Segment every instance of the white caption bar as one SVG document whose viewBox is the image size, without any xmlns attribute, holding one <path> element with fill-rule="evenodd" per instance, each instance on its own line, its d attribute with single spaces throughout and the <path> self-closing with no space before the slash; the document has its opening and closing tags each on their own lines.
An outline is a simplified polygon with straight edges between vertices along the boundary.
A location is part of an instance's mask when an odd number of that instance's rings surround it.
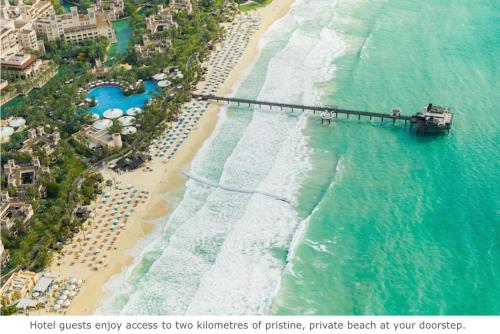
<svg viewBox="0 0 500 334">
<path fill-rule="evenodd" d="M 217 317 L 119 316 L 59 316 L 55 317 L 33 316 L 10 316 L 0 318 L 0 327 L 3 333 L 29 334 L 58 333 L 85 334 L 116 333 L 152 333 L 184 333 L 188 334 L 197 333 L 285 333 L 289 334 L 302 333 L 365 333 L 372 334 L 403 333 L 417 333 L 434 334 L 452 333 L 475 334 L 500 334 L 500 317 L 496 316 L 488 317 L 424 317 L 420 316 L 382 317 L 365 316 L 361 317 L 272 317 L 268 316 L 238 317 L 221 316 Z"/>
</svg>

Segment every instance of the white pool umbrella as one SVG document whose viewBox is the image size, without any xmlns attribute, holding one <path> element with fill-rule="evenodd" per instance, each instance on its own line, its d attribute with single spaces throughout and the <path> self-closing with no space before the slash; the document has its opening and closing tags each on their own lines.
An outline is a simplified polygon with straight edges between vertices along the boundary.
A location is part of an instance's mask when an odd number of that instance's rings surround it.
<svg viewBox="0 0 500 334">
<path fill-rule="evenodd" d="M 119 118 L 118 117 L 118 122 L 123 126 L 128 126 L 132 125 L 135 121 L 135 117 L 131 116 L 123 116 Z"/>
<path fill-rule="evenodd" d="M 0 127 L 0 137 L 10 137 L 14 132 L 14 128 L 10 127 Z"/>
<path fill-rule="evenodd" d="M 167 76 L 163 73 L 158 73 L 154 75 L 153 78 L 154 80 L 159 81 L 164 80 L 166 77 Z"/>
<path fill-rule="evenodd" d="M 102 119 L 93 123 L 93 127 L 100 130 L 107 129 L 111 127 L 113 123 L 112 122 L 110 119 Z"/>
<path fill-rule="evenodd" d="M 158 82 L 158 86 L 163 88 L 167 87 L 171 85 L 170 81 L 166 80 L 163 80 Z"/>
<path fill-rule="evenodd" d="M 143 110 L 142 108 L 136 107 L 132 107 L 134 108 L 129 108 L 126 112 L 127 115 L 131 116 L 135 116 L 137 114 L 142 112 Z"/>
<path fill-rule="evenodd" d="M 9 122 L 9 126 L 15 128 L 20 127 L 26 124 L 26 120 L 24 118 L 20 117 L 15 117 Z"/>
<path fill-rule="evenodd" d="M 113 119 L 121 117 L 123 115 L 123 111 L 121 109 L 115 108 L 111 108 L 113 109 L 108 109 L 104 112 L 103 116 L 106 118 L 111 119 Z"/>
<path fill-rule="evenodd" d="M 137 132 L 137 128 L 133 126 L 127 126 L 123 128 L 121 134 L 125 135 L 132 134 Z"/>
</svg>

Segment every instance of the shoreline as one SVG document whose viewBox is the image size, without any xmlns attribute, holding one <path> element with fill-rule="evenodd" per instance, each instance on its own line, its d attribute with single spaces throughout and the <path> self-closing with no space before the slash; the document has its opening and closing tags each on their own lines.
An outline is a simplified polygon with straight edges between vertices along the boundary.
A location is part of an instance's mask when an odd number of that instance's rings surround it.
<svg viewBox="0 0 500 334">
<path fill-rule="evenodd" d="M 134 258 L 127 253 L 136 246 L 138 242 L 160 227 L 153 222 L 159 219 L 166 220 L 171 212 L 172 203 L 168 202 L 164 199 L 164 194 L 182 189 L 185 185 L 187 179 L 181 174 L 181 170 L 188 166 L 206 141 L 212 134 L 218 122 L 220 108 L 222 104 L 211 103 L 185 142 L 170 162 L 165 162 L 155 157 L 143 167 L 150 167 L 150 171 L 145 172 L 143 168 L 134 171 L 119 175 L 108 170 L 103 171 L 104 179 L 113 179 L 121 184 L 129 184 L 141 190 L 147 191 L 150 195 L 145 202 L 138 206 L 137 211 L 129 218 L 128 227 L 117 240 L 114 252 L 108 264 L 97 271 L 85 268 L 64 266 L 54 268 L 54 263 L 50 271 L 59 273 L 65 276 L 75 276 L 85 280 L 81 290 L 70 306 L 64 314 L 73 315 L 88 315 L 94 313 L 105 293 L 103 288 L 110 278 L 121 273 L 132 264 Z M 219 89 L 217 94 L 226 95 L 231 93 L 237 84 L 245 79 L 247 69 L 251 66 L 259 52 L 258 45 L 260 39 L 272 24 L 288 13 L 294 0 L 276 1 L 254 12 L 261 17 L 259 28 L 252 36 L 244 52 Z"/>
</svg>

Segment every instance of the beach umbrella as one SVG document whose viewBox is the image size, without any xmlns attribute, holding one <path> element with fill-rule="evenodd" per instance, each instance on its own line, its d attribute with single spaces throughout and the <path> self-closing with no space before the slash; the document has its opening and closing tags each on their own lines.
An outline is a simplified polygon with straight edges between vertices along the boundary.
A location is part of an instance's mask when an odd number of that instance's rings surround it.
<svg viewBox="0 0 500 334">
<path fill-rule="evenodd" d="M 69 307 L 71 303 L 69 300 L 66 300 L 63 304 L 64 307 Z"/>
<path fill-rule="evenodd" d="M 94 121 L 96 121 L 100 119 L 100 116 L 98 114 L 94 113 L 91 114 L 91 119 Z"/>
<path fill-rule="evenodd" d="M 21 127 L 22 126 L 26 124 L 26 120 L 24 118 L 20 117 L 15 117 L 9 122 L 9 126 L 15 128 Z"/>
<path fill-rule="evenodd" d="M 135 117 L 131 116 L 123 116 L 119 118 L 118 117 L 118 122 L 123 126 L 129 126 L 135 122 Z"/>
<path fill-rule="evenodd" d="M 171 82 L 167 80 L 162 80 L 158 82 L 158 87 L 164 88 L 170 86 L 171 84 Z"/>
<path fill-rule="evenodd" d="M 53 307 L 53 309 L 57 311 L 58 310 L 62 307 L 61 306 L 60 304 L 55 304 Z"/>
<path fill-rule="evenodd" d="M 0 127 L 0 137 L 10 137 L 14 132 L 14 128 L 12 127 Z"/>
<path fill-rule="evenodd" d="M 99 130 L 107 129 L 111 127 L 113 123 L 112 122 L 110 119 L 102 119 L 93 123 L 93 127 Z"/>
<path fill-rule="evenodd" d="M 153 79 L 157 81 L 160 81 L 165 79 L 166 77 L 167 76 L 163 73 L 158 73 L 154 75 L 153 74 Z"/>
<path fill-rule="evenodd" d="M 137 128 L 133 126 L 126 126 L 122 129 L 121 134 L 124 135 L 133 134 L 137 132 Z"/>
<path fill-rule="evenodd" d="M 113 109 L 107 109 L 103 114 L 104 117 L 110 119 L 115 119 L 120 117 L 123 115 L 123 111 L 121 109 L 115 108 L 111 108 Z"/>
<path fill-rule="evenodd" d="M 127 115 L 131 116 L 135 116 L 137 114 L 142 112 L 143 110 L 142 108 L 136 107 L 131 107 L 133 108 L 129 108 L 126 112 Z"/>
<path fill-rule="evenodd" d="M 71 291 L 70 294 L 71 297 L 73 297 L 77 294 L 76 293 L 75 291 Z"/>
</svg>

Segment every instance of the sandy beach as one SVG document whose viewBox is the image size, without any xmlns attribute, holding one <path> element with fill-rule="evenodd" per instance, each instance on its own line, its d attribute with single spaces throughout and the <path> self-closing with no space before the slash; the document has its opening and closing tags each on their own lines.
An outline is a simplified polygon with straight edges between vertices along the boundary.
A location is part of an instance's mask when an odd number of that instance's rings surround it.
<svg viewBox="0 0 500 334">
<path fill-rule="evenodd" d="M 133 257 L 126 253 L 139 241 L 155 229 L 154 221 L 168 216 L 172 204 L 165 201 L 165 193 L 183 190 L 186 179 L 181 173 L 190 163 L 207 138 L 211 135 L 217 122 L 220 106 L 216 104 L 211 104 L 208 109 L 201 117 L 185 141 L 170 161 L 155 157 L 143 167 L 137 170 L 119 175 L 107 169 L 102 172 L 106 179 L 114 180 L 114 185 L 123 185 L 115 192 L 119 192 L 128 187 L 146 195 L 137 202 L 137 206 L 127 219 L 127 226 L 116 239 L 103 264 L 96 270 L 91 266 L 80 265 L 71 261 L 70 249 L 75 249 L 76 239 L 63 250 L 64 256 L 60 259 L 54 260 L 50 270 L 63 276 L 76 277 L 84 281 L 79 293 L 65 313 L 71 315 L 86 315 L 94 312 L 103 293 L 103 286 L 114 275 L 120 273 L 132 263 Z M 263 33 L 277 20 L 284 16 L 289 10 L 293 0 L 279 0 L 250 14 L 260 16 L 260 24 L 257 31 L 252 36 L 244 52 L 225 80 L 218 89 L 218 95 L 226 95 L 230 93 L 232 88 L 241 80 L 247 68 L 254 60 L 258 53 L 258 42 Z M 89 244 L 97 236 L 93 235 L 88 240 Z"/>
</svg>

